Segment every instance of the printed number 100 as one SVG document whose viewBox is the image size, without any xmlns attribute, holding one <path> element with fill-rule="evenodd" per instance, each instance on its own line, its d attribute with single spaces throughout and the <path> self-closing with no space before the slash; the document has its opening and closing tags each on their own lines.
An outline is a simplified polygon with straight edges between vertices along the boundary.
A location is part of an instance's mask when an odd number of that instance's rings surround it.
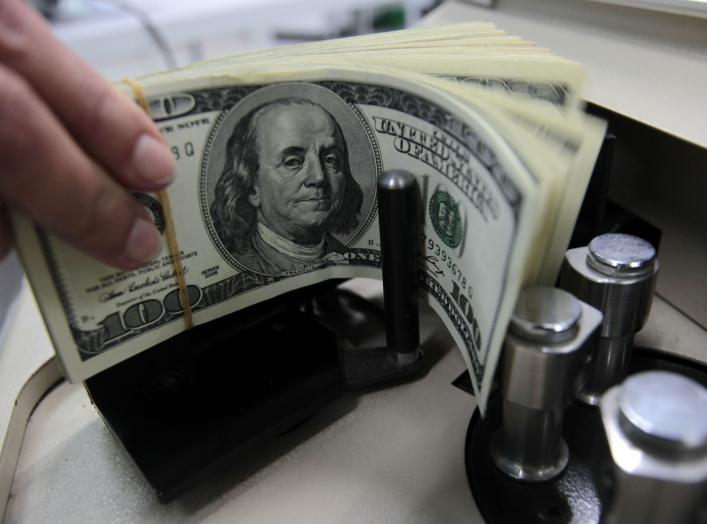
<svg viewBox="0 0 707 524">
<path fill-rule="evenodd" d="M 179 290 L 175 289 L 166 295 L 161 302 L 155 299 L 149 299 L 132 305 L 123 312 L 116 312 L 107 316 L 101 323 L 106 331 L 105 340 L 112 340 L 134 330 L 138 330 L 156 322 L 164 316 L 165 312 L 169 314 L 179 314 L 183 309 L 179 295 Z M 192 307 L 199 303 L 201 296 L 201 290 L 198 286 L 188 285 L 187 290 L 190 303 Z"/>
</svg>

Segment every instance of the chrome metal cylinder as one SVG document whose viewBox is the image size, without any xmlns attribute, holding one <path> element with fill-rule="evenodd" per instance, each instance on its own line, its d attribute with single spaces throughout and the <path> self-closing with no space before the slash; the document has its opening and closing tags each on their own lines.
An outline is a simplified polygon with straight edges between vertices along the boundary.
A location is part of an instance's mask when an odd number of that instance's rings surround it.
<svg viewBox="0 0 707 524">
<path fill-rule="evenodd" d="M 595 237 L 588 246 L 567 251 L 557 286 L 572 293 L 579 299 L 599 309 L 604 317 L 601 329 L 590 355 L 590 362 L 583 372 L 582 385 L 577 396 L 579 400 L 591 405 L 598 405 L 601 395 L 609 388 L 621 382 L 625 377 L 629 366 L 634 335 L 644 324 L 651 306 L 658 266 L 655 250 L 651 244 L 635 236 L 611 233 Z"/>
<path fill-rule="evenodd" d="M 601 418 L 613 466 L 609 484 L 612 490 L 604 503 L 606 509 L 601 521 L 607 524 L 629 523 L 654 524 L 684 524 L 698 522 L 698 511 L 707 511 L 707 389 L 692 380 L 674 373 L 662 371 L 650 371 L 633 375 L 620 385 L 612 388 L 603 396 L 600 405 Z"/>
<path fill-rule="evenodd" d="M 576 377 L 586 356 L 585 343 L 601 322 L 601 313 L 562 290 L 548 287 L 533 287 L 522 291 L 517 303 L 504 344 L 501 372 L 501 385 L 503 397 L 502 426 L 492 437 L 490 452 L 494 463 L 507 475 L 518 480 L 533 482 L 549 480 L 562 472 L 568 461 L 568 448 L 561 435 L 563 412 L 575 393 Z"/>
</svg>

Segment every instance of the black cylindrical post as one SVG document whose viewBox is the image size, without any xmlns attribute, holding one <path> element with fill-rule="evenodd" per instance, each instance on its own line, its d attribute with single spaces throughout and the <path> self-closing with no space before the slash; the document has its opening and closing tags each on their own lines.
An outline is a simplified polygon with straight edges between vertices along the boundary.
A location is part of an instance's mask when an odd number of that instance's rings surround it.
<svg viewBox="0 0 707 524">
<path fill-rule="evenodd" d="M 379 223 L 381 246 L 386 332 L 387 346 L 396 353 L 399 363 L 406 364 L 415 360 L 418 355 L 417 351 L 419 344 L 419 310 L 417 290 L 418 193 L 415 177 L 411 173 L 398 170 L 391 170 L 380 176 L 378 182 Z"/>
</svg>

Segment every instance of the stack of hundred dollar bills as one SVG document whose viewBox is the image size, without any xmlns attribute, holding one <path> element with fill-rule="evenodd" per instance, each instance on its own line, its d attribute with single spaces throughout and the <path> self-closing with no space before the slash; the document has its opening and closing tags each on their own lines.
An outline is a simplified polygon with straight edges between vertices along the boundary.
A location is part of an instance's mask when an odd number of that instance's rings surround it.
<svg viewBox="0 0 707 524">
<path fill-rule="evenodd" d="M 145 91 L 151 114 L 175 156 L 178 175 L 168 191 L 195 326 L 292 290 L 332 278 L 381 277 L 376 178 L 386 170 L 401 169 L 416 174 L 422 199 L 419 251 L 419 290 L 450 331 L 467 364 L 480 405 L 484 407 L 507 325 L 520 288 L 531 284 L 553 284 L 604 135 L 604 124 L 582 112 L 581 96 L 584 77 L 581 66 L 486 23 L 465 23 L 282 47 L 219 58 L 135 79 Z M 135 271 L 120 271 L 97 262 L 22 218 L 16 217 L 17 245 L 67 378 L 78 382 L 185 330 L 172 259 L 166 246 L 153 262 Z M 155 194 L 136 194 L 163 229 L 166 216 Z M 115 84 L 126 96 L 135 97 L 128 84 Z"/>
</svg>

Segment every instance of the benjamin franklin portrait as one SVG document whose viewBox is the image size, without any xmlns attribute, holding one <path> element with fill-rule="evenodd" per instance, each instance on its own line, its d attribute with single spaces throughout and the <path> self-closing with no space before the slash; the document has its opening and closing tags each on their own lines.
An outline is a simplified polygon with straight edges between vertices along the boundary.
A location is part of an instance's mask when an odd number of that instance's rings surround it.
<svg viewBox="0 0 707 524">
<path fill-rule="evenodd" d="M 302 97 L 290 96 L 268 101 L 255 107 L 239 118 L 227 139 L 222 167 L 214 186 L 209 211 L 214 230 L 223 246 L 242 267 L 258 273 L 273 275 L 293 272 L 306 267 L 319 265 L 333 254 L 346 252 L 346 246 L 338 239 L 350 236 L 366 218 L 362 213 L 364 190 L 352 174 L 349 147 L 342 128 L 332 114 L 320 104 Z M 375 182 L 376 172 L 366 175 Z"/>
</svg>

